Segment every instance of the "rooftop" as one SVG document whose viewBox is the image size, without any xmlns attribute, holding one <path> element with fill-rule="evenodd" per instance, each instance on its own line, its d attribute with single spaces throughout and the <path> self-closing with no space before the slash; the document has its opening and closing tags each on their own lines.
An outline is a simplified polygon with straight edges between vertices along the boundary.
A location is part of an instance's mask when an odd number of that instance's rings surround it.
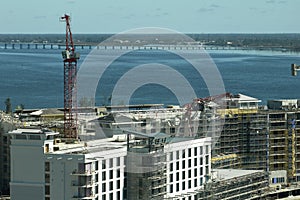
<svg viewBox="0 0 300 200">
<path fill-rule="evenodd" d="M 8 133 L 9 134 L 16 134 L 14 135 L 21 134 L 42 134 L 47 136 L 50 135 L 57 135 L 60 133 L 56 132 L 51 131 L 53 130 L 45 129 L 18 129 L 14 130 Z"/>
<path fill-rule="evenodd" d="M 252 97 L 242 94 L 238 93 L 238 94 L 233 96 L 231 99 L 231 100 L 241 102 L 256 102 L 258 103 L 262 101 L 256 98 Z"/>
<path fill-rule="evenodd" d="M 116 142 L 115 139 L 111 138 L 107 138 L 105 139 L 101 139 L 90 141 L 84 142 L 86 141 L 81 141 L 77 143 L 68 144 L 66 143 L 58 143 L 54 146 L 59 148 L 60 149 L 52 153 L 57 154 L 85 154 L 99 152 L 110 150 L 118 149 L 126 147 L 126 142 Z"/>
<path fill-rule="evenodd" d="M 249 175 L 260 172 L 265 172 L 262 170 L 250 170 L 232 169 L 212 169 L 213 177 L 214 178 L 216 178 L 218 180 L 227 180 Z"/>
</svg>

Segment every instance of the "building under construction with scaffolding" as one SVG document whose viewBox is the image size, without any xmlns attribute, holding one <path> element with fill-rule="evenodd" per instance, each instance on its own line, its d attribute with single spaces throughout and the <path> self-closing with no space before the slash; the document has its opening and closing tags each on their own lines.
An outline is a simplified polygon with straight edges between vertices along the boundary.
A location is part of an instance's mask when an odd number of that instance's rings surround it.
<svg viewBox="0 0 300 200">
<path fill-rule="evenodd" d="M 239 94 L 239 95 L 223 98 L 226 102 L 226 109 L 216 109 L 216 114 L 219 118 L 219 121 L 223 120 L 223 129 L 220 130 L 220 137 L 216 142 L 215 149 L 212 153 L 212 164 L 213 168 L 234 168 L 258 170 L 264 170 L 270 174 L 269 181 L 271 185 L 278 186 L 292 184 L 297 184 L 300 180 L 300 143 L 299 128 L 300 112 L 298 108 L 299 100 L 269 100 L 267 107 L 262 108 L 258 106 L 259 100 Z"/>
<path fill-rule="evenodd" d="M 220 100 L 223 105 L 221 108 L 209 109 L 214 111 L 211 114 L 214 120 L 206 120 L 206 114 L 204 113 L 203 117 L 200 117 L 199 128 L 199 137 L 211 134 L 203 130 L 205 129 L 215 133 L 215 145 L 212 154 L 212 164 L 213 168 L 238 168 L 258 170 L 267 170 L 268 166 L 268 126 L 266 113 L 261 113 L 258 104 L 260 100 L 241 94 L 237 95 L 226 95 Z"/>
<path fill-rule="evenodd" d="M 260 100 L 241 94 L 235 95 L 226 94 L 213 97 L 198 99 L 183 107 L 175 106 L 162 107 L 162 105 L 131 105 L 129 110 L 123 112 L 121 107 L 116 111 L 110 112 L 109 107 L 101 108 L 104 114 L 96 120 L 89 121 L 88 123 L 98 123 L 107 136 L 119 138 L 118 133 L 125 129 L 135 133 L 137 138 L 127 144 L 127 169 L 130 169 L 130 163 L 135 166 L 141 166 L 141 170 L 151 169 L 150 173 L 126 173 L 126 183 L 130 183 L 125 188 L 128 199 L 145 199 L 149 196 L 153 199 L 179 199 L 192 197 L 196 199 L 229 199 L 237 195 L 245 194 L 250 199 L 263 196 L 267 198 L 269 194 L 280 196 L 278 191 L 298 185 L 300 178 L 300 142 L 299 131 L 300 110 L 298 108 L 298 100 L 275 100 L 269 101 L 267 106 L 263 107 L 259 106 Z M 178 146 L 166 142 L 169 138 L 181 138 L 178 144 L 190 138 L 199 139 L 212 138 L 210 149 L 206 152 L 204 143 L 198 145 L 196 150 L 189 146 L 190 140 L 186 146 Z M 238 173 L 234 173 L 233 178 L 224 179 L 221 174 L 217 178 L 210 172 L 223 169 L 228 171 L 236 169 L 242 170 Z M 229 191 L 233 191 L 223 196 L 219 191 L 224 189 L 224 183 Z M 136 153 L 143 156 L 138 160 Z M 266 182 L 272 189 L 266 189 Z M 139 165 L 139 162 L 147 164 L 147 166 Z M 255 176 L 257 179 L 247 179 Z M 171 150 L 172 145 L 177 147 Z M 257 188 L 261 189 L 259 193 Z"/>
</svg>

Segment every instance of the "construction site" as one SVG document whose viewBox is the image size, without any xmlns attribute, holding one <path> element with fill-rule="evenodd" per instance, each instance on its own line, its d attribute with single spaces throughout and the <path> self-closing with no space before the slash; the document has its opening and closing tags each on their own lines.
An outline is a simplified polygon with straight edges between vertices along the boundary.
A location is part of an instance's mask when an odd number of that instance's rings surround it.
<svg viewBox="0 0 300 200">
<path fill-rule="evenodd" d="M 64 108 L 38 109 L 29 109 L 14 113 L 1 113 L 0 148 L 0 186 L 1 194 L 10 195 L 10 183 L 13 183 L 13 196 L 20 191 L 18 180 L 11 182 L 11 170 L 19 167 L 11 164 L 11 145 L 18 152 L 18 145 L 36 144 L 38 139 L 42 148 L 40 159 L 47 159 L 42 165 L 59 165 L 60 160 L 65 159 L 66 172 L 63 189 L 55 186 L 55 180 L 50 180 L 50 174 L 60 178 L 60 171 L 41 171 L 45 187 L 41 189 L 45 199 L 50 199 L 51 188 L 68 191 L 68 198 L 77 199 L 137 199 L 170 199 L 174 200 L 185 199 L 203 200 L 212 199 L 279 199 L 300 194 L 300 121 L 299 100 L 270 100 L 267 105 L 261 107 L 259 99 L 241 94 L 233 94 L 229 93 L 194 99 L 182 106 L 157 104 L 82 107 L 78 107 L 76 86 L 77 64 L 80 55 L 75 51 L 70 24 L 70 19 L 67 14 L 61 18 L 66 24 L 65 49 L 62 53 L 64 70 Z M 112 144 L 104 148 L 97 146 L 95 140 Z M 31 179 L 27 181 L 23 188 L 29 187 Z M 93 157 L 88 155 L 89 151 L 98 155 Z M 109 167 L 98 163 L 109 162 Z M 76 171 L 79 166 L 86 170 Z M 106 182 L 106 176 L 109 176 L 110 182 Z M 113 155 L 107 155 L 107 151 L 111 151 Z M 68 183 L 72 179 L 72 184 Z M 120 160 L 124 161 L 121 165 Z"/>
</svg>

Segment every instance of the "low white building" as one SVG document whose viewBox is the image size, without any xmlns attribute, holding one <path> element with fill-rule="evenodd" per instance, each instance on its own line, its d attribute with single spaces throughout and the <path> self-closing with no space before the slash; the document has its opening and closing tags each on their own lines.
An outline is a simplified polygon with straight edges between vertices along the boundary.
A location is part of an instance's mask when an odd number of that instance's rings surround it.
<svg viewBox="0 0 300 200">
<path fill-rule="evenodd" d="M 182 138 L 174 138 L 173 141 L 165 146 L 165 151 L 167 154 L 167 172 L 168 176 L 167 181 L 167 188 L 166 199 L 180 199 L 184 198 L 189 199 L 196 200 L 196 195 L 198 191 L 204 188 L 204 184 L 210 179 L 211 169 L 211 138 L 192 139 Z"/>
<path fill-rule="evenodd" d="M 78 142 L 70 144 L 63 143 L 58 139 L 53 138 L 59 133 L 47 130 L 19 129 L 8 133 L 11 138 L 11 198 L 15 200 L 49 199 L 73 199 L 110 200 L 127 199 L 128 185 L 131 183 L 126 181 L 126 158 L 128 153 L 127 149 L 129 144 L 138 140 L 117 141 L 113 138 L 97 140 L 86 142 Z M 202 188 L 204 184 L 209 178 L 211 171 L 210 160 L 211 142 L 211 138 L 194 139 L 172 138 L 170 143 L 166 143 L 163 148 L 166 156 L 166 162 L 162 162 L 166 172 L 165 176 L 162 180 L 162 190 L 164 194 L 164 198 L 181 199 L 185 197 L 194 199 L 196 192 Z M 152 187 L 152 192 L 156 189 Z"/>
<path fill-rule="evenodd" d="M 59 134 L 58 133 L 45 130 L 22 129 L 18 129 L 8 133 L 11 135 L 10 155 L 11 153 L 11 172 L 10 189 L 11 199 L 18 200 L 45 199 L 46 188 L 45 185 L 45 159 L 44 155 L 48 152 L 52 152 L 54 149 L 54 136 Z"/>
</svg>

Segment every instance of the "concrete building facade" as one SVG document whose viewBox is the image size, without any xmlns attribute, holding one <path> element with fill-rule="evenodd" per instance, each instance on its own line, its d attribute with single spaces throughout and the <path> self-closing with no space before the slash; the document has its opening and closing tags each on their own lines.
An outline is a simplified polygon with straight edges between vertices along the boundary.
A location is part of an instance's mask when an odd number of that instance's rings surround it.
<svg viewBox="0 0 300 200">
<path fill-rule="evenodd" d="M 54 138 L 59 134 L 48 130 L 28 129 L 18 129 L 7 134 L 11 137 L 11 179 L 10 188 L 11 198 L 15 200 L 49 199 L 86 199 L 97 200 L 134 199 L 135 191 L 138 195 L 147 197 L 149 191 L 151 192 L 153 199 L 172 199 L 193 198 L 209 179 L 211 171 L 210 158 L 211 143 L 210 138 L 194 139 L 173 138 L 167 142 L 162 136 L 163 134 L 152 136 L 147 135 L 146 139 L 151 142 L 152 146 L 146 145 L 145 149 L 153 148 L 153 150 L 146 151 L 144 155 L 148 158 L 155 158 L 154 162 L 151 162 L 149 167 L 158 166 L 156 170 L 138 173 L 140 168 L 135 165 L 138 157 L 130 157 L 131 148 L 141 149 L 139 145 L 144 144 L 141 135 L 127 141 L 116 141 L 112 138 L 85 142 L 77 142 L 70 144 L 62 143 L 60 139 Z M 147 190 L 140 185 L 137 187 L 132 187 L 135 179 L 139 185 L 141 180 L 148 180 Z M 127 170 L 126 166 L 134 166 L 135 173 Z M 153 157 L 153 152 L 160 152 Z M 142 175 L 143 179 L 139 179 Z"/>
</svg>

